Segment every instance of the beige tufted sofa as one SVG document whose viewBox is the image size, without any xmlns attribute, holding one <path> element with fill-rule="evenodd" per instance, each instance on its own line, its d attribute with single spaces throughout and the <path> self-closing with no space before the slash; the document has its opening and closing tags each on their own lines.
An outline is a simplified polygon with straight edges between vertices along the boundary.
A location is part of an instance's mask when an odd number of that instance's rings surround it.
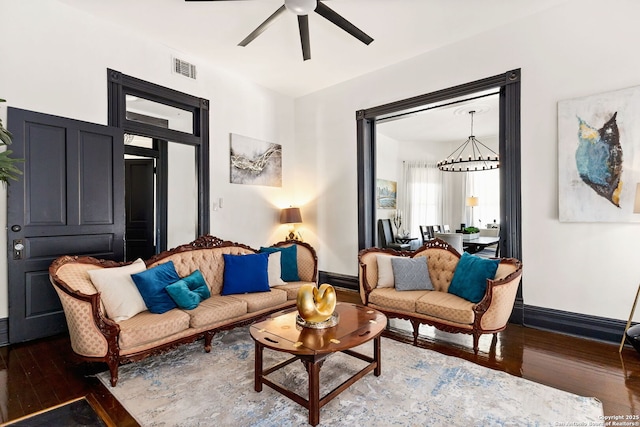
<svg viewBox="0 0 640 427">
<path fill-rule="evenodd" d="M 281 242 L 273 246 L 280 247 L 297 246 L 297 264 L 300 281 L 270 288 L 270 292 L 261 292 L 221 296 L 223 281 L 224 263 L 223 254 L 249 254 L 258 252 L 248 246 L 207 235 L 199 238 L 195 241 L 161 253 L 144 262 L 148 268 L 170 261 L 174 263 L 177 273 L 183 278 L 199 268 L 210 289 L 211 297 L 203 301 L 194 310 L 183 310 L 176 308 L 162 314 L 155 314 L 145 311 L 118 323 L 108 318 L 98 293 L 87 272 L 92 269 L 117 267 L 129 264 L 96 259 L 91 257 L 63 256 L 54 261 L 49 269 L 50 279 L 62 303 L 69 331 L 73 351 L 83 359 L 95 362 L 106 362 L 110 368 L 112 386 L 116 385 L 118 378 L 118 365 L 140 360 L 152 355 L 204 337 L 204 350 L 210 352 L 212 338 L 217 331 L 248 324 L 268 314 L 296 304 L 297 290 L 305 283 L 317 283 L 317 258 L 315 250 L 306 243 L 293 241 Z"/>
<path fill-rule="evenodd" d="M 461 255 L 446 242 L 439 239 L 431 239 L 414 252 L 375 248 L 363 249 L 359 254 L 359 274 L 360 292 L 363 303 L 384 313 L 389 317 L 409 320 L 413 328 L 414 345 L 417 344 L 418 332 L 420 324 L 428 324 L 446 332 L 472 334 L 474 353 L 478 353 L 478 342 L 481 334 L 495 334 L 505 328 L 512 311 L 522 272 L 522 262 L 512 258 L 501 258 L 494 280 L 487 280 L 487 288 L 483 298 L 478 303 L 474 303 L 447 292 Z M 377 287 L 378 279 L 378 255 L 386 256 L 417 257 L 426 258 L 430 278 L 435 290 L 420 290 L 398 291 L 393 287 Z"/>
</svg>

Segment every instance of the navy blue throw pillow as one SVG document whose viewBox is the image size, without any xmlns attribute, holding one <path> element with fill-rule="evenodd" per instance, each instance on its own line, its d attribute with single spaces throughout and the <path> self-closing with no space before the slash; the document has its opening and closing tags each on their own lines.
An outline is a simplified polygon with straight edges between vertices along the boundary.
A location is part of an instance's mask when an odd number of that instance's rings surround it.
<svg viewBox="0 0 640 427">
<path fill-rule="evenodd" d="M 146 270 L 142 272 L 131 275 L 131 277 L 139 291 L 148 309 L 151 313 L 160 314 L 177 307 L 175 302 L 166 291 L 166 286 L 180 280 L 180 278 L 175 269 L 173 262 L 170 261 Z"/>
<path fill-rule="evenodd" d="M 270 291 L 267 269 L 268 265 L 268 253 L 256 253 L 258 254 L 237 255 L 223 254 L 224 262 L 223 285 L 221 295 L 239 294 L 257 292 L 266 292 Z"/>
</svg>

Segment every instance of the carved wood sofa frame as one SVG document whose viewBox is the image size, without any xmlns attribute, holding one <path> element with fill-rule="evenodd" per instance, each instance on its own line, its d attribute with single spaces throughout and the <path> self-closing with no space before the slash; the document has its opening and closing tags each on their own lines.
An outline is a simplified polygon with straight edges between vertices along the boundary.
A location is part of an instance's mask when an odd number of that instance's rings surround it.
<svg viewBox="0 0 640 427">
<path fill-rule="evenodd" d="M 421 313 L 371 303 L 370 298 L 377 285 L 377 254 L 412 258 L 423 256 L 427 258 L 431 280 L 436 290 L 422 292 L 447 292 L 457 264 L 461 256 L 451 245 L 440 239 L 431 239 L 415 251 L 399 251 L 391 249 L 371 248 L 361 250 L 358 254 L 360 291 L 362 302 L 384 313 L 390 318 L 397 318 L 410 321 L 413 329 L 413 344 L 417 345 L 420 324 L 427 324 L 445 332 L 469 334 L 473 336 L 473 353 L 478 354 L 479 337 L 483 334 L 494 334 L 494 340 L 499 332 L 505 329 L 512 311 L 522 274 L 522 262 L 513 258 L 501 258 L 496 277 L 487 281 L 486 291 L 482 299 L 471 307 L 474 321 L 468 324 Z"/>
<path fill-rule="evenodd" d="M 132 262 L 118 262 L 85 256 L 63 256 L 53 261 L 49 269 L 50 280 L 61 300 L 67 321 L 73 351 L 80 359 L 91 362 L 103 362 L 107 364 L 111 375 L 111 385 L 115 387 L 117 383 L 119 365 L 134 362 L 168 351 L 181 345 L 193 342 L 204 338 L 204 351 L 210 352 L 212 339 L 217 332 L 248 325 L 273 313 L 295 305 L 296 285 L 288 284 L 287 299 L 286 303 L 216 323 L 210 328 L 192 328 L 194 333 L 186 333 L 178 338 L 147 347 L 127 354 L 121 354 L 119 340 L 122 326 L 105 316 L 99 293 L 95 290 L 86 271 L 93 268 L 109 268 L 127 265 Z M 208 249 L 217 250 L 232 249 L 234 253 L 255 253 L 259 251 L 246 245 L 217 238 L 209 235 L 199 237 L 194 241 L 160 253 L 145 261 L 147 267 L 153 266 L 168 258 L 190 251 Z M 304 283 L 317 283 L 318 274 L 316 250 L 307 243 L 296 241 L 283 241 L 272 245 L 276 247 L 286 247 L 297 244 L 298 266 L 304 266 L 305 273 L 300 272 L 302 282 L 295 282 L 299 286 Z M 75 277 L 74 282 L 89 281 L 83 289 L 78 289 L 77 282 L 73 287 L 57 274 L 66 264 L 82 264 L 82 272 L 73 273 L 81 277 Z M 95 354 L 96 345 L 100 349 L 99 354 Z M 224 258 L 220 255 L 220 263 Z"/>
</svg>

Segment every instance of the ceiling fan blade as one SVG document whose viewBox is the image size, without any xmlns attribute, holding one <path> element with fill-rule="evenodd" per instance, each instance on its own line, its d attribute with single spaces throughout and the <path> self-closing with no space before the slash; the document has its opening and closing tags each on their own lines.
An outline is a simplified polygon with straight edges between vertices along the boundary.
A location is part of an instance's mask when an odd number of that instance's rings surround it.
<svg viewBox="0 0 640 427">
<path fill-rule="evenodd" d="M 279 16 L 286 10 L 286 7 L 283 5 L 278 9 L 261 24 L 252 32 L 244 39 L 237 46 L 246 46 L 257 37 L 267 29 L 275 20 Z"/>
<path fill-rule="evenodd" d="M 308 20 L 308 15 L 299 15 L 298 20 L 300 36 L 303 58 L 305 61 L 311 58 L 310 47 L 309 27 Z"/>
<path fill-rule="evenodd" d="M 315 11 L 317 13 L 367 45 L 369 45 L 374 39 L 369 36 L 333 10 L 320 1 L 318 1 Z"/>
</svg>

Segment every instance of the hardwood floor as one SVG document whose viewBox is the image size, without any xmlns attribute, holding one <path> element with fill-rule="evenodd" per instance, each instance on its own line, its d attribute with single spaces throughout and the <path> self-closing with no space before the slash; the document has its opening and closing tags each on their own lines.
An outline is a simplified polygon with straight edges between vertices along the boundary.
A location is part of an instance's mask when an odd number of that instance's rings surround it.
<svg viewBox="0 0 640 427">
<path fill-rule="evenodd" d="M 445 333 L 426 327 L 421 328 L 419 346 L 445 354 L 461 358 L 559 389 L 580 395 L 597 397 L 603 403 L 605 415 L 640 415 L 640 354 L 630 347 L 625 347 L 621 357 L 618 352 L 618 346 L 509 324 L 493 343 L 491 334 L 480 338 L 480 350 L 477 356 L 472 352 L 471 336 Z M 27 343 L 8 346 L 0 348 L 0 422 L 6 422 L 84 395 L 117 426 L 137 426 L 136 422 L 93 375 L 106 369 L 106 365 L 81 362 L 74 358 L 67 336 L 58 336 Z M 399 341 L 412 342 L 409 322 L 391 319 L 391 329 L 384 334 Z M 338 290 L 339 300 L 359 303 L 358 293 Z"/>
</svg>

